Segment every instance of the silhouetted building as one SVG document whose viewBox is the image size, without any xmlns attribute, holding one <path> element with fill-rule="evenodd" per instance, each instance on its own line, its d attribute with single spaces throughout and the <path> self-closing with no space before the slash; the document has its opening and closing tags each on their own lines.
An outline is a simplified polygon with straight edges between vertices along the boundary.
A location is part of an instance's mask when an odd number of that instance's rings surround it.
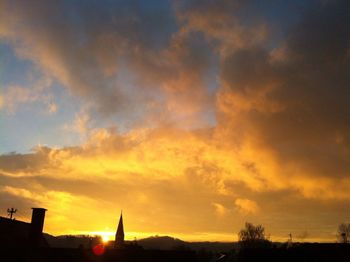
<svg viewBox="0 0 350 262">
<path fill-rule="evenodd" d="M 115 237 L 115 240 L 114 244 L 115 248 L 119 248 L 124 246 L 124 233 L 123 220 L 122 213 L 121 213 L 119 221 L 118 226 Z"/>
<path fill-rule="evenodd" d="M 32 208 L 32 216 L 30 230 L 29 238 L 30 240 L 30 244 L 33 246 L 40 246 L 43 236 L 43 230 L 45 215 L 46 209 L 42 208 Z"/>
<path fill-rule="evenodd" d="M 44 247 L 49 246 L 43 236 L 43 229 L 46 209 L 40 208 L 32 208 L 32 216 L 31 223 L 24 222 L 9 218 L 4 217 L 0 217 L 0 245 L 3 247 Z"/>
</svg>

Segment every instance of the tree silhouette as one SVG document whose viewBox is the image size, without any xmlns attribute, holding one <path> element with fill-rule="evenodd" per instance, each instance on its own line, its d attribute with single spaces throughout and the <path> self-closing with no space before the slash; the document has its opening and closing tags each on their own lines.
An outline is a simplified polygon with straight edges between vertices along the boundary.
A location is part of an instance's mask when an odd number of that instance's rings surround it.
<svg viewBox="0 0 350 262">
<path fill-rule="evenodd" d="M 242 247 L 265 247 L 270 246 L 271 242 L 269 241 L 265 235 L 265 228 L 261 225 L 254 226 L 252 223 L 246 222 L 245 224 L 245 228 L 241 229 L 239 233 L 238 234 L 239 242 Z"/>
<path fill-rule="evenodd" d="M 340 223 L 338 227 L 338 235 L 337 233 L 338 241 L 341 243 L 349 243 L 350 241 L 350 223 L 346 224 L 347 223 Z"/>
</svg>

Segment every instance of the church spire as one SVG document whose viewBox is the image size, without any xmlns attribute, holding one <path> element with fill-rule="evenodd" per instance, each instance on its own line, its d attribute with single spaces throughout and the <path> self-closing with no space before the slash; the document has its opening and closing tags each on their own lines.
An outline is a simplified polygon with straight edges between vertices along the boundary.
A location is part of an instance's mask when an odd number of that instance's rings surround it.
<svg viewBox="0 0 350 262">
<path fill-rule="evenodd" d="M 120 217 L 119 221 L 118 226 L 115 237 L 115 246 L 116 248 L 121 247 L 124 245 L 124 231 L 123 222 L 122 211 Z"/>
</svg>

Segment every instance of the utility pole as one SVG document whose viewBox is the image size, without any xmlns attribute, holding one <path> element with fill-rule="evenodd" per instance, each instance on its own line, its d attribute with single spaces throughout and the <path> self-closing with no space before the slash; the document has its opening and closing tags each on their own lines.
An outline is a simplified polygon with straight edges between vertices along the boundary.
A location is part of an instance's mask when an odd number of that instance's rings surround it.
<svg viewBox="0 0 350 262">
<path fill-rule="evenodd" d="M 292 246 L 293 244 L 292 233 L 289 233 L 288 237 L 289 235 L 289 238 L 287 242 L 287 248 L 293 247 Z"/>
</svg>

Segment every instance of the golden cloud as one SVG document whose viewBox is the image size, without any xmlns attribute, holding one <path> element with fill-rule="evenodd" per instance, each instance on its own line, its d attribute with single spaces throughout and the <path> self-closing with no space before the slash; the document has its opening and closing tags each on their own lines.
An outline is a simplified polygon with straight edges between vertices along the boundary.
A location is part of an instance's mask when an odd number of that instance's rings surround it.
<svg viewBox="0 0 350 262">
<path fill-rule="evenodd" d="M 235 204 L 239 211 L 240 212 L 244 214 L 256 214 L 259 210 L 259 208 L 256 202 L 248 199 L 244 199 L 238 198 L 235 200 Z"/>
<path fill-rule="evenodd" d="M 99 203 L 111 210 L 127 207 L 130 217 L 130 228 L 135 231 L 153 232 L 157 230 L 187 233 L 200 232 L 227 232 L 243 224 L 244 215 L 251 214 L 264 219 L 271 211 L 270 226 L 281 234 L 271 221 L 281 218 L 280 225 L 300 212 L 298 206 L 305 202 L 304 211 L 318 205 L 338 212 L 328 224 L 335 223 L 344 207 L 338 207 L 350 199 L 349 100 L 349 46 L 350 28 L 343 25 L 350 22 L 348 15 L 338 10 L 349 10 L 349 4 L 345 1 L 327 3 L 315 12 L 306 13 L 299 24 L 292 28 L 282 43 L 276 42 L 273 49 L 267 38 L 268 24 L 258 22 L 246 25 L 237 16 L 243 3 L 218 2 L 213 6 L 211 0 L 199 5 L 197 1 L 178 2 L 175 6 L 177 28 L 160 47 L 153 42 L 149 34 L 164 17 L 158 17 L 147 27 L 138 15 L 124 15 L 115 10 L 117 17 L 101 6 L 93 10 L 101 14 L 93 21 L 88 10 L 77 10 L 85 29 L 82 40 L 81 30 L 71 25 L 69 19 L 62 21 L 63 5 L 38 1 L 36 6 L 25 2 L 17 6 L 2 0 L 0 12 L 0 36 L 14 47 L 19 57 L 30 59 L 47 74 L 71 90 L 76 96 L 83 97 L 91 107 L 103 115 L 122 114 L 126 119 L 135 108 L 142 112 L 140 121 L 122 134 L 112 129 L 90 128 L 88 124 L 94 115 L 89 112 L 78 114 L 75 122 L 66 128 L 87 134 L 87 140 L 80 146 L 54 149 L 39 147 L 31 154 L 12 154 L 0 156 L 0 173 L 5 185 L 0 193 L 7 197 L 49 204 L 59 218 L 59 212 L 74 219 L 71 226 L 83 230 L 103 223 L 113 228 L 114 213 L 92 223 L 88 218 L 100 213 Z M 12 88 L 4 97 L 5 105 L 10 98 L 18 104 L 33 98 L 21 89 Z M 218 69 L 217 80 L 218 88 L 210 92 L 206 78 L 215 59 Z M 74 207 L 87 216 L 86 220 L 63 211 Z M 207 112 L 215 112 L 216 118 L 211 127 L 197 122 L 207 122 Z M 293 207 L 288 217 L 278 215 L 284 203 Z M 126 76 L 131 71 L 135 76 L 122 85 L 117 80 Z M 276 195 L 280 196 L 280 203 L 269 204 Z M 64 203 L 61 210 L 54 207 L 61 199 Z M 308 214 L 321 224 L 317 214 Z M 266 201 L 258 201 L 259 197 L 265 197 Z M 327 20 L 327 29 L 321 29 Z"/>
</svg>

